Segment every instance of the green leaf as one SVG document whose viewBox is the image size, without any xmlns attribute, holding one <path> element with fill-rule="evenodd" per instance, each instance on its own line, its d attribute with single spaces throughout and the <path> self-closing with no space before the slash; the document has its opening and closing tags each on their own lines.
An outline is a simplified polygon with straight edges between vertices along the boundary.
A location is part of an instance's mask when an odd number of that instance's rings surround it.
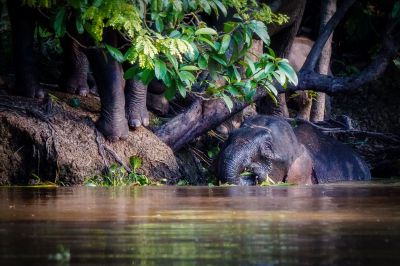
<svg viewBox="0 0 400 266">
<path fill-rule="evenodd" d="M 198 64 L 201 69 L 206 70 L 208 67 L 208 62 L 207 58 L 206 58 L 203 56 L 199 56 L 198 60 Z"/>
<path fill-rule="evenodd" d="M 132 67 L 131 67 L 126 71 L 125 71 L 124 75 L 124 79 L 126 80 L 130 79 L 134 79 L 134 78 L 138 73 L 141 70 L 138 67 L 134 66 Z"/>
<path fill-rule="evenodd" d="M 233 86 L 228 86 L 227 89 L 228 93 L 229 92 L 234 96 L 240 96 L 241 94 L 238 88 L 237 88 Z"/>
<path fill-rule="evenodd" d="M 229 33 L 233 30 L 234 30 L 237 25 L 237 23 L 233 22 L 229 21 L 231 22 L 228 22 L 224 23 L 224 29 L 223 29 L 225 33 Z"/>
<path fill-rule="evenodd" d="M 214 43 L 208 39 L 203 37 L 198 37 L 198 40 L 206 43 L 210 45 L 213 49 L 217 51 L 218 50 Z"/>
<path fill-rule="evenodd" d="M 177 30 L 173 30 L 169 35 L 170 38 L 177 38 L 181 37 L 182 34 L 178 31 Z"/>
<path fill-rule="evenodd" d="M 257 34 L 262 41 L 267 45 L 271 44 L 270 43 L 270 39 L 269 34 L 268 34 L 266 25 L 263 22 L 255 20 L 252 20 L 249 24 L 250 29 L 256 34 Z"/>
<path fill-rule="evenodd" d="M 179 64 L 176 58 L 172 56 L 169 54 L 166 55 L 167 58 L 173 66 L 176 71 L 178 71 Z"/>
<path fill-rule="evenodd" d="M 108 51 L 113 58 L 119 62 L 122 63 L 125 59 L 122 53 L 118 49 L 111 46 L 107 44 L 105 44 L 105 46 Z"/>
<path fill-rule="evenodd" d="M 286 81 L 286 77 L 285 73 L 281 71 L 279 69 L 273 72 L 272 73 L 272 74 L 274 77 L 279 83 L 279 84 L 283 86 L 284 85 Z"/>
<path fill-rule="evenodd" d="M 79 34 L 83 34 L 84 30 L 82 18 L 81 16 L 77 16 L 76 19 L 76 27 Z"/>
<path fill-rule="evenodd" d="M 164 95 L 168 101 L 173 99 L 176 93 L 176 86 L 173 85 L 175 84 L 172 80 L 171 85 L 172 86 L 167 86 L 166 90 L 164 94 Z"/>
<path fill-rule="evenodd" d="M 186 65 L 188 66 L 184 66 L 180 68 L 181 72 L 182 70 L 189 71 L 196 71 L 201 70 L 197 67 L 192 65 Z"/>
<path fill-rule="evenodd" d="M 212 14 L 211 13 L 211 8 L 209 3 L 207 3 L 209 2 L 205 0 L 201 0 L 200 4 L 201 6 L 208 15 Z"/>
<path fill-rule="evenodd" d="M 115 164 L 112 164 L 109 168 L 110 173 L 112 174 L 116 173 L 116 172 L 118 168 L 119 167 Z"/>
<path fill-rule="evenodd" d="M 229 46 L 231 39 L 231 35 L 228 34 L 224 35 L 224 36 L 222 40 L 221 46 L 219 50 L 219 54 L 224 54 L 227 50 L 229 47 Z"/>
<path fill-rule="evenodd" d="M 211 55 L 210 57 L 217 62 L 222 65 L 226 67 L 227 65 L 226 61 L 222 58 L 216 55 Z"/>
<path fill-rule="evenodd" d="M 135 46 L 131 46 L 125 53 L 124 58 L 124 60 L 133 61 L 134 61 L 135 57 L 137 56 Z"/>
<path fill-rule="evenodd" d="M 163 21 L 161 17 L 157 17 L 157 19 L 155 21 L 155 25 L 158 32 L 162 32 L 164 29 L 164 25 Z"/>
<path fill-rule="evenodd" d="M 57 37 L 61 37 L 65 34 L 66 30 L 66 11 L 64 7 L 62 7 L 58 12 L 55 18 L 53 26 Z"/>
<path fill-rule="evenodd" d="M 222 94 L 222 98 L 224 101 L 229 111 L 230 112 L 231 112 L 233 107 L 233 103 L 231 99 L 228 95 L 224 94 Z"/>
<path fill-rule="evenodd" d="M 400 69 L 400 58 L 397 58 L 393 60 L 393 62 L 398 69 Z"/>
<path fill-rule="evenodd" d="M 224 7 L 223 3 L 218 0 L 213 0 L 213 1 L 218 7 L 226 18 L 227 15 L 227 10 L 225 6 Z"/>
<path fill-rule="evenodd" d="M 179 74 L 179 78 L 189 86 L 189 85 L 196 80 L 195 76 L 191 73 L 187 71 L 180 71 Z"/>
<path fill-rule="evenodd" d="M 195 35 L 218 35 L 218 34 L 214 29 L 206 27 L 207 28 L 203 28 L 196 30 Z"/>
<path fill-rule="evenodd" d="M 257 73 L 256 72 L 255 66 L 253 60 L 250 58 L 246 56 L 245 59 L 246 62 L 249 68 L 251 69 L 252 73 L 253 74 Z"/>
<path fill-rule="evenodd" d="M 136 170 L 138 170 L 142 165 L 142 161 L 140 157 L 136 156 L 131 156 L 129 159 L 130 166 L 131 166 L 133 171 L 136 172 Z"/>
<path fill-rule="evenodd" d="M 400 1 L 397 1 L 394 5 L 392 12 L 392 18 L 399 18 L 400 16 Z"/>
<path fill-rule="evenodd" d="M 268 63 L 267 63 L 264 69 L 264 73 L 266 74 L 270 74 L 274 68 L 275 66 L 276 65 L 270 62 Z"/>
<path fill-rule="evenodd" d="M 266 89 L 270 92 L 275 96 L 279 95 L 278 94 L 278 92 L 276 88 L 273 84 L 268 82 L 266 86 Z"/>
<path fill-rule="evenodd" d="M 240 82 L 241 80 L 241 76 L 239 72 L 235 66 L 233 67 L 234 69 L 234 73 L 237 81 Z"/>
<path fill-rule="evenodd" d="M 140 78 L 143 84 L 147 86 L 154 78 L 154 71 L 149 69 L 146 69 L 140 73 Z"/>
<path fill-rule="evenodd" d="M 167 72 L 167 68 L 165 62 L 162 61 L 158 59 L 155 59 L 155 75 L 157 79 L 162 80 L 163 80 Z"/>
<path fill-rule="evenodd" d="M 186 96 L 186 91 L 185 87 L 182 83 L 178 82 L 177 84 L 178 90 L 181 96 L 185 98 Z"/>
<path fill-rule="evenodd" d="M 278 65 L 278 68 L 286 74 L 286 76 L 293 85 L 297 86 L 298 82 L 298 78 L 296 73 L 294 70 L 288 63 L 284 62 L 280 62 Z"/>
</svg>

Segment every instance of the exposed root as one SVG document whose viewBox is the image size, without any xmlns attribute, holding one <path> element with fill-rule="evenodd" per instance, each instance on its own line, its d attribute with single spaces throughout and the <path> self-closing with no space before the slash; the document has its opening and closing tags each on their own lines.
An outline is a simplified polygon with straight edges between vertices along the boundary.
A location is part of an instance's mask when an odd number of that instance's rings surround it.
<svg viewBox="0 0 400 266">
<path fill-rule="evenodd" d="M 104 137 L 102 135 L 97 129 L 95 129 L 96 141 L 96 145 L 97 143 L 99 153 L 102 158 L 104 166 L 108 169 L 109 167 L 110 166 L 106 156 L 106 152 L 118 163 L 125 168 L 125 169 L 128 173 L 132 173 L 132 169 L 127 165 L 122 160 L 115 151 L 107 146 L 106 146 Z"/>
</svg>

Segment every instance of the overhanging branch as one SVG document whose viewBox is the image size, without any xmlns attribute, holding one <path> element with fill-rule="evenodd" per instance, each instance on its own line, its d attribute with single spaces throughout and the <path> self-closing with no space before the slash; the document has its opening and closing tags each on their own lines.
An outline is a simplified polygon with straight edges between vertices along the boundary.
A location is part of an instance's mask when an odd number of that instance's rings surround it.
<svg viewBox="0 0 400 266">
<path fill-rule="evenodd" d="M 332 17 L 327 23 L 311 50 L 301 70 L 313 71 L 315 68 L 321 53 L 324 47 L 326 42 L 329 38 L 329 37 L 333 32 L 336 27 L 343 18 L 346 13 L 351 6 L 357 1 L 355 0 L 345 0 Z"/>
</svg>

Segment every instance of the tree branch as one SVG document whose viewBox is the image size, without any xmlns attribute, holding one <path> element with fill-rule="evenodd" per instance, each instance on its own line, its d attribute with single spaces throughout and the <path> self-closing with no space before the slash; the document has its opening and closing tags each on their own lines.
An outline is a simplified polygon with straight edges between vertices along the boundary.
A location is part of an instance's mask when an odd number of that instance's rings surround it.
<svg viewBox="0 0 400 266">
<path fill-rule="evenodd" d="M 351 6 L 357 1 L 355 0 L 345 0 L 332 17 L 327 23 L 325 27 L 322 31 L 310 52 L 301 70 L 306 70 L 311 71 L 315 70 L 316 65 L 327 40 L 328 40 L 330 36 L 333 32 L 336 27 L 343 18 L 346 13 Z"/>
<path fill-rule="evenodd" d="M 391 61 L 395 56 L 400 47 L 400 42 L 399 38 L 394 38 L 388 32 L 383 42 L 383 46 L 380 52 L 373 60 L 359 75 L 348 77 L 332 77 L 325 75 L 319 74 L 314 71 L 303 69 L 298 73 L 299 81 L 298 86 L 289 86 L 287 90 L 280 89 L 280 92 L 313 89 L 314 91 L 323 92 L 330 94 L 339 93 L 349 93 L 357 91 L 361 86 L 378 78 L 382 75 Z"/>
<path fill-rule="evenodd" d="M 329 21 L 315 44 L 308 57 L 306 63 L 298 74 L 299 80 L 298 86 L 289 86 L 284 90 L 277 82 L 273 83 L 280 93 L 299 90 L 307 90 L 311 88 L 315 91 L 322 92 L 329 94 L 354 92 L 361 86 L 377 78 L 382 75 L 388 65 L 395 56 L 400 44 L 397 21 L 391 21 L 387 30 L 381 51 L 374 59 L 369 66 L 362 71 L 358 76 L 348 77 L 332 77 L 325 75 L 319 74 L 314 71 L 315 67 L 325 43 L 346 12 L 356 0 L 346 0 L 335 14 Z M 164 142 L 174 150 L 178 150 L 188 143 L 211 129 L 216 127 L 227 119 L 244 109 L 251 102 L 241 102 L 233 99 L 234 105 L 230 113 L 222 99 L 206 100 L 196 98 L 190 108 L 186 111 L 178 115 L 163 125 L 156 129 L 154 133 Z M 261 99 L 268 95 L 263 88 L 258 88 L 252 100 L 253 102 Z"/>
</svg>

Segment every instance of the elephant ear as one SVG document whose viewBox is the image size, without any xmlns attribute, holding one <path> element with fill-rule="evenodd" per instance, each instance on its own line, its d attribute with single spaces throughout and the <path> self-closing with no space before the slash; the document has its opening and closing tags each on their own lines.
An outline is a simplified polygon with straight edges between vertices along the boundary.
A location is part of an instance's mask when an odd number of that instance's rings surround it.
<svg viewBox="0 0 400 266">
<path fill-rule="evenodd" d="M 287 173 L 286 182 L 289 183 L 294 184 L 309 185 L 313 184 L 314 179 L 313 174 L 314 174 L 313 167 L 313 161 L 307 149 L 302 145 L 302 147 L 301 147 L 303 151 L 300 155 L 300 156 L 296 158 L 289 168 Z"/>
</svg>

